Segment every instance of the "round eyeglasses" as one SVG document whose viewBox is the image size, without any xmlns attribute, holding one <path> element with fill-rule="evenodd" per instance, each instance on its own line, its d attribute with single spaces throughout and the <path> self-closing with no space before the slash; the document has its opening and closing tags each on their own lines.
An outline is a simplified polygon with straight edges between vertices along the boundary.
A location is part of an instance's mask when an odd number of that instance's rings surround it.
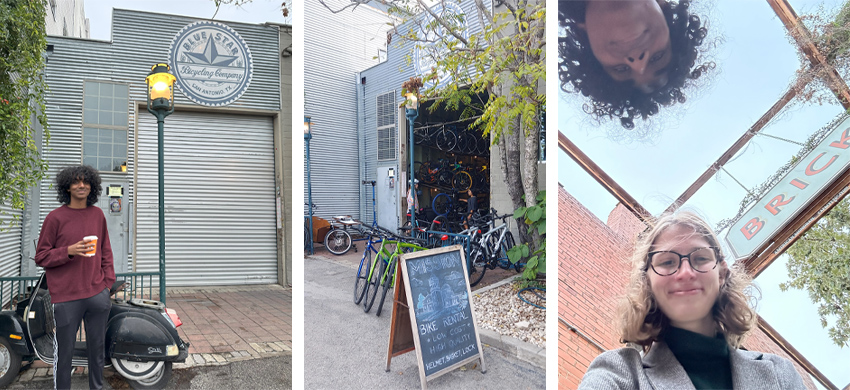
<svg viewBox="0 0 850 390">
<path fill-rule="evenodd" d="M 672 251 L 654 251 L 648 253 L 648 268 L 652 268 L 654 272 L 660 276 L 667 276 L 675 274 L 681 267 L 685 258 L 688 258 L 690 267 L 695 271 L 701 273 L 705 273 L 714 269 L 720 261 L 719 247 L 705 247 L 699 248 L 685 255 Z"/>
</svg>

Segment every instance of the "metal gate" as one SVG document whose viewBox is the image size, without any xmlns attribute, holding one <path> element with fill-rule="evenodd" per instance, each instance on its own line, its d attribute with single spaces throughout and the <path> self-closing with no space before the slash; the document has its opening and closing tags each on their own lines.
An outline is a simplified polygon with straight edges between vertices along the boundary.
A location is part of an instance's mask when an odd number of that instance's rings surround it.
<svg viewBox="0 0 850 390">
<path fill-rule="evenodd" d="M 178 111 L 166 118 L 164 141 L 166 264 L 167 286 L 264 284 L 277 283 L 277 259 L 275 209 L 273 129 L 272 117 L 265 117 Z M 153 115 L 140 112 L 137 139 L 135 272 L 158 271 L 158 201 L 157 124 Z"/>
</svg>

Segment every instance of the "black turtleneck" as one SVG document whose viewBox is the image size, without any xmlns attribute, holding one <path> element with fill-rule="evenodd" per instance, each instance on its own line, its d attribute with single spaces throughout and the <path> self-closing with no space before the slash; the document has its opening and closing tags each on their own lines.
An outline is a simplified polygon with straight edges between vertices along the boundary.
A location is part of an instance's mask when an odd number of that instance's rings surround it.
<svg viewBox="0 0 850 390">
<path fill-rule="evenodd" d="M 710 337 L 686 330 L 673 327 L 669 327 L 663 334 L 663 339 L 679 362 L 683 367 L 697 390 L 710 389 L 732 389 L 733 385 L 728 344 L 721 332 L 714 337 Z"/>
</svg>

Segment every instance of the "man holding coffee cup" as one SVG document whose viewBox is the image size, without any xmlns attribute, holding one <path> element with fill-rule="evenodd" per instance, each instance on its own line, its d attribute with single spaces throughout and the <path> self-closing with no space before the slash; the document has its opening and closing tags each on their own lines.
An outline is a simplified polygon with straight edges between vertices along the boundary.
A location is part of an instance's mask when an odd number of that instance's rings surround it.
<svg viewBox="0 0 850 390">
<path fill-rule="evenodd" d="M 105 332 L 111 305 L 109 289 L 115 281 L 113 258 L 105 217 L 101 209 L 95 205 L 102 190 L 100 177 L 97 171 L 89 166 L 76 166 L 63 169 L 56 176 L 57 200 L 64 205 L 50 212 L 43 222 L 35 258 L 36 264 L 44 268 L 53 305 L 56 334 L 54 341 L 56 354 L 53 367 L 54 389 L 69 389 L 71 382 L 71 364 L 77 329 L 84 318 L 86 338 L 90 389 L 99 389 L 103 388 L 103 368 L 105 360 Z"/>
</svg>

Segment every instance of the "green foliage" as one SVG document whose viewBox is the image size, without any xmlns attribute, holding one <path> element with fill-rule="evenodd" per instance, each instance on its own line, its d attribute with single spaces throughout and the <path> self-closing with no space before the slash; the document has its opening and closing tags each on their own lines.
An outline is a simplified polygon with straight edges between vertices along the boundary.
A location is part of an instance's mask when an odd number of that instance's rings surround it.
<svg viewBox="0 0 850 390">
<path fill-rule="evenodd" d="M 546 191 L 539 191 L 537 197 L 537 204 L 530 207 L 522 207 L 516 210 L 514 214 L 514 218 L 521 219 L 528 225 L 529 233 L 536 231 L 541 238 L 538 248 L 532 252 L 528 243 L 523 243 L 515 246 L 508 251 L 508 256 L 511 262 L 515 263 L 524 258 L 526 266 L 522 276 L 525 281 L 524 286 L 534 285 L 532 282 L 536 279 L 539 272 L 546 269 L 546 243 L 545 239 L 546 229 Z"/>
<path fill-rule="evenodd" d="M 47 163 L 41 159 L 38 153 L 38 146 L 33 140 L 35 129 L 31 118 L 35 117 L 45 130 L 45 139 L 49 138 L 44 102 L 46 87 L 42 74 L 45 64 L 43 54 L 46 48 L 45 19 L 46 2 L 42 0 L 23 1 L 15 0 L 0 0 L 0 203 L 7 203 L 17 209 L 22 209 L 26 202 L 28 189 L 44 178 L 47 167 Z"/>
<path fill-rule="evenodd" d="M 514 121 L 519 117 L 526 137 L 536 136 L 539 127 L 537 115 L 545 104 L 545 91 L 539 86 L 545 85 L 545 1 L 535 5 L 521 0 L 507 10 L 494 15 L 485 13 L 484 30 L 463 38 L 462 15 L 444 14 L 425 23 L 421 15 L 429 13 L 420 8 L 418 2 L 396 1 L 389 3 L 389 13 L 404 20 L 421 21 L 418 25 L 406 32 L 400 32 L 402 41 L 415 42 L 420 49 L 430 53 L 435 61 L 432 71 L 422 78 L 432 85 L 423 92 L 423 97 L 434 99 L 431 110 L 437 110 L 441 105 L 453 111 L 464 105 L 466 111 L 460 116 L 464 118 L 481 115 L 472 125 L 482 129 L 485 136 L 491 132 L 496 136 L 495 143 L 504 131 L 510 131 Z M 452 82 L 442 87 L 438 86 L 441 79 L 451 77 Z M 487 101 L 477 101 L 481 94 L 487 95 Z"/>
<path fill-rule="evenodd" d="M 821 323 L 825 329 L 829 324 L 828 320 L 834 320 L 828 331 L 829 336 L 836 345 L 843 347 L 850 347 L 850 199 L 845 199 L 837 204 L 827 215 L 822 218 L 801 238 L 787 251 L 789 258 L 787 266 L 791 280 L 779 285 L 782 291 L 792 288 L 806 290 L 813 303 L 817 304 Z"/>
</svg>

